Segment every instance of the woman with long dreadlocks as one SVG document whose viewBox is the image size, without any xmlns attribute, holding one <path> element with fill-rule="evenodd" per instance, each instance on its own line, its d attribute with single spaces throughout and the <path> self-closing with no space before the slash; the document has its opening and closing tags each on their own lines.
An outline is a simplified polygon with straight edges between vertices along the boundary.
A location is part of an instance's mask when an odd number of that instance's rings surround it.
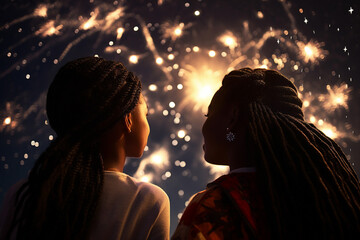
<svg viewBox="0 0 360 240">
<path fill-rule="evenodd" d="M 169 200 L 165 192 L 155 185 L 138 181 L 122 172 L 126 157 L 140 157 L 147 142 L 149 127 L 147 120 L 147 106 L 141 91 L 141 84 L 138 78 L 120 63 L 95 57 L 86 57 L 69 62 L 59 70 L 48 91 L 46 108 L 50 125 L 57 132 L 57 138 L 38 159 L 29 175 L 28 179 L 18 190 L 16 194 L 9 194 L 3 209 L 0 233 L 1 239 L 146 239 L 169 239 Z"/>
<path fill-rule="evenodd" d="M 172 239 L 335 239 L 360 239 L 360 187 L 358 178 L 338 145 L 314 126 L 305 121 L 302 109 L 302 102 L 298 97 L 297 89 L 292 82 L 278 72 L 271 70 L 245 68 L 231 72 L 224 77 L 221 88 L 215 94 L 209 106 L 207 117 L 203 127 L 205 159 L 208 163 L 230 165 L 230 173 L 219 178 L 208 185 L 207 189 L 195 195 L 185 210 Z"/>
</svg>

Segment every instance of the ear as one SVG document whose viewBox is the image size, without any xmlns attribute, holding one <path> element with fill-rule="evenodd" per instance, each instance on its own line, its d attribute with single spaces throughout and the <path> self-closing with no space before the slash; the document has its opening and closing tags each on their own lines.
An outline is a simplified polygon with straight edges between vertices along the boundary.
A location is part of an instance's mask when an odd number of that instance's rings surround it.
<svg viewBox="0 0 360 240">
<path fill-rule="evenodd" d="M 124 119 L 125 123 L 125 126 L 129 133 L 131 132 L 132 122 L 132 117 L 131 113 L 127 114 L 126 114 Z"/>
</svg>

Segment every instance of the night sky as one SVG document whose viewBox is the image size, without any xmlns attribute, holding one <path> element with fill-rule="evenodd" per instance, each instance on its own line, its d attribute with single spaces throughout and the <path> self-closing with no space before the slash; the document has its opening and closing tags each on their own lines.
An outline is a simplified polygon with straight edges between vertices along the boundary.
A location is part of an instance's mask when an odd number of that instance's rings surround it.
<svg viewBox="0 0 360 240">
<path fill-rule="evenodd" d="M 0 9 L 0 204 L 9 187 L 20 179 L 25 178 L 36 160 L 56 135 L 48 125 L 45 110 L 46 91 L 54 75 L 64 63 L 79 57 L 97 55 L 104 58 L 123 62 L 127 68 L 139 76 L 143 84 L 143 93 L 147 98 L 149 109 L 150 137 L 142 159 L 128 159 L 124 171 L 128 174 L 160 186 L 168 193 L 171 203 L 171 233 L 173 231 L 189 198 L 218 176 L 227 172 L 229 168 L 207 165 L 203 159 L 201 129 L 211 97 L 220 85 L 223 76 L 230 70 L 243 67 L 258 67 L 276 69 L 291 79 L 299 89 L 300 96 L 303 101 L 306 120 L 313 123 L 341 146 L 356 171 L 360 174 L 360 66 L 359 62 L 360 18 L 359 1 L 338 0 L 330 1 L 223 0 L 101 1 L 97 0 L 83 1 L 27 1 L 3 0 Z"/>
</svg>

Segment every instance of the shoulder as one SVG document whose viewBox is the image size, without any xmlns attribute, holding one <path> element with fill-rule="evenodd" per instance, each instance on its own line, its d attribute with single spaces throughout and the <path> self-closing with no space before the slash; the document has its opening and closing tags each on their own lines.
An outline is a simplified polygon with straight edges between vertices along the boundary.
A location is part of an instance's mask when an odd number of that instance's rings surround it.
<svg viewBox="0 0 360 240">
<path fill-rule="evenodd" d="M 136 195 L 140 198 L 144 199 L 144 202 L 148 201 L 155 202 L 153 201 L 164 202 L 169 202 L 168 197 L 164 190 L 154 184 L 148 182 L 144 182 L 139 180 L 124 173 L 109 172 L 105 172 L 105 179 L 106 185 L 113 189 L 117 191 L 126 191 L 127 194 L 131 194 Z"/>
<path fill-rule="evenodd" d="M 142 197 L 151 200 L 159 201 L 165 203 L 169 203 L 169 199 L 167 195 L 163 189 L 156 185 L 148 182 L 142 182 L 134 178 L 132 178 L 138 187 L 139 193 Z"/>
</svg>

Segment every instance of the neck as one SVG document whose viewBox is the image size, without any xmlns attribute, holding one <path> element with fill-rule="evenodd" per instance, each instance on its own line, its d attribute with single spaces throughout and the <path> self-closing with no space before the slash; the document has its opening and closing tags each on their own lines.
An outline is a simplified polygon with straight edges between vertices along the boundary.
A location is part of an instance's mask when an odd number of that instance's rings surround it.
<svg viewBox="0 0 360 240">
<path fill-rule="evenodd" d="M 123 172 L 123 170 L 125 163 L 126 156 L 124 147 L 123 138 L 121 138 L 116 141 L 104 141 L 101 147 L 101 154 L 103 159 L 104 169 L 104 170 L 113 171 Z"/>
<path fill-rule="evenodd" d="M 125 163 L 125 154 L 113 155 L 115 154 L 109 154 L 105 152 L 102 153 L 104 165 L 104 170 L 113 171 L 123 172 L 123 170 Z"/>
<path fill-rule="evenodd" d="M 239 147 L 242 146 L 246 146 L 243 144 L 235 144 L 228 152 L 228 161 L 230 169 L 230 171 L 235 170 L 233 169 L 244 168 L 255 167 L 255 166 L 254 162 L 250 159 L 249 158 L 246 150 L 245 147 Z"/>
</svg>

